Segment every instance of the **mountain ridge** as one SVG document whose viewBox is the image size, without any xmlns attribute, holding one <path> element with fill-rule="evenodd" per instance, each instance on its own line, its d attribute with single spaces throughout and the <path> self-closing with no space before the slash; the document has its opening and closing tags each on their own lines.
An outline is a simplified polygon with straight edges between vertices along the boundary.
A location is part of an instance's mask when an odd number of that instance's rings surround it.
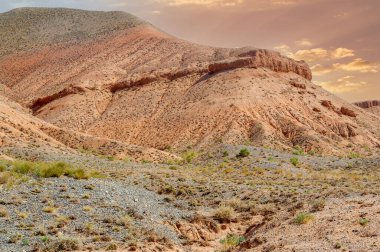
<svg viewBox="0 0 380 252">
<path fill-rule="evenodd" d="M 95 36 L 80 40 L 72 33 L 64 40 L 49 45 L 34 43 L 35 47 L 0 56 L 0 78 L 5 86 L 10 89 L 16 101 L 33 110 L 34 115 L 59 127 L 92 135 L 116 140 L 130 144 L 163 149 L 168 145 L 182 151 L 190 145 L 196 148 L 211 148 L 221 142 L 235 144 L 249 143 L 256 145 L 288 149 L 300 146 L 308 151 L 313 150 L 324 153 L 336 154 L 345 151 L 345 145 L 356 144 L 359 150 L 363 145 L 380 146 L 380 132 L 370 129 L 367 124 L 378 125 L 375 117 L 338 98 L 310 82 L 312 78 L 311 70 L 304 61 L 295 61 L 272 51 L 250 47 L 232 49 L 203 46 L 181 40 L 160 31 L 150 24 L 135 21 L 120 28 L 118 19 L 114 22 L 109 13 L 91 12 L 99 20 L 106 19 L 113 32 L 103 35 L 102 26 L 96 25 L 90 29 Z M 57 9 L 71 26 L 74 19 L 65 13 L 73 10 Z M 47 35 L 54 39 L 55 33 L 48 33 L 56 27 L 55 22 L 43 24 L 49 27 Z M 86 19 L 87 12 L 74 12 L 81 16 L 79 20 Z"/>
</svg>

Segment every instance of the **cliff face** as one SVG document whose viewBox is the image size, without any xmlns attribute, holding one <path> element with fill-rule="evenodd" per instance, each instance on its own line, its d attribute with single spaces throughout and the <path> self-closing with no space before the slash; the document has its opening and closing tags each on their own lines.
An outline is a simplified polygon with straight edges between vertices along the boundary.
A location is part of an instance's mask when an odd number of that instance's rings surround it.
<svg viewBox="0 0 380 252">
<path fill-rule="evenodd" d="M 373 100 L 369 101 L 365 101 L 359 102 L 354 103 L 355 105 L 360 107 L 366 109 L 378 106 L 380 106 L 380 100 Z"/>
<path fill-rule="evenodd" d="M 40 10 L 37 15 L 45 17 L 32 22 L 28 28 L 33 35 L 41 32 L 39 26 L 45 27 L 44 34 L 51 43 L 47 44 L 34 37 L 29 37 L 30 43 L 34 45 L 33 49 L 26 47 L 16 51 L 0 43 L 2 53 L 0 57 L 0 78 L 12 93 L 15 100 L 32 109 L 35 116 L 57 126 L 102 138 L 114 139 L 120 142 L 157 148 L 172 146 L 181 149 L 190 145 L 205 148 L 221 143 L 243 144 L 247 142 L 279 148 L 291 148 L 297 144 L 307 150 L 317 150 L 328 153 L 339 153 L 349 144 L 379 146 L 380 132 L 375 132 L 365 125 L 379 125 L 374 116 L 337 98 L 310 82 L 313 76 L 306 62 L 293 60 L 272 51 L 253 48 L 228 49 L 203 46 L 183 41 L 161 32 L 144 22 L 119 13 L 85 12 L 62 9 L 56 9 L 53 16 Z M 33 11 L 28 9 L 0 15 L 0 19 L 8 23 L 18 19 L 26 21 Z M 63 22 L 68 27 L 76 26 L 77 20 L 82 20 L 76 31 L 88 31 L 86 36 L 78 36 L 78 32 L 73 33 L 69 30 L 56 27 L 58 22 Z M 104 20 L 105 26 L 96 23 L 93 27 L 87 19 Z M 24 34 L 23 30 L 16 30 L 14 39 L 9 33 L 7 40 L 17 41 L 17 34 Z M 105 27 L 111 32 L 104 32 Z M 57 36 L 65 39 L 56 40 Z"/>
<path fill-rule="evenodd" d="M 376 115 L 380 116 L 380 100 L 373 100 L 369 101 L 365 101 L 354 103 L 355 105 L 364 109 Z"/>
</svg>

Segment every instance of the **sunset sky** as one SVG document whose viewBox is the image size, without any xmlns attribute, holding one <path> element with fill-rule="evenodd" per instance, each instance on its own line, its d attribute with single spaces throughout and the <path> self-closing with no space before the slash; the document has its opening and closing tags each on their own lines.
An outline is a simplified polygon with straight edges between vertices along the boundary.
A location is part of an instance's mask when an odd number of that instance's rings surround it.
<svg viewBox="0 0 380 252">
<path fill-rule="evenodd" d="M 178 37 L 198 43 L 223 47 L 240 47 L 249 45 L 257 47 L 278 50 L 291 57 L 306 60 L 314 72 L 314 82 L 345 99 L 351 101 L 355 101 L 380 98 L 380 0 L 374 0 L 80 0 L 63 0 L 59 1 L 47 0 L 0 0 L 0 12 L 4 12 L 14 8 L 28 6 L 65 7 L 95 10 L 120 10 L 132 13 L 150 22 L 162 30 Z"/>
</svg>

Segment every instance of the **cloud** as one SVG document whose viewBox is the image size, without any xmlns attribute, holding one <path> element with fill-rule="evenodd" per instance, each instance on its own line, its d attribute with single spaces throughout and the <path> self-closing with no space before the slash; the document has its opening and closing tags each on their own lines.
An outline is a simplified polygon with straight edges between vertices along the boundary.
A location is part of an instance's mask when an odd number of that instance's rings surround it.
<svg viewBox="0 0 380 252">
<path fill-rule="evenodd" d="M 315 49 L 305 50 L 300 50 L 293 54 L 293 58 L 299 60 L 304 60 L 309 62 L 313 62 L 324 59 L 328 58 L 329 54 L 327 50 L 322 48 L 313 48 Z"/>
<path fill-rule="evenodd" d="M 338 48 L 331 52 L 331 54 L 332 58 L 337 59 L 341 59 L 343 58 L 355 56 L 354 51 L 355 50 L 344 48 Z"/>
<path fill-rule="evenodd" d="M 356 58 L 355 60 L 349 63 L 345 64 L 338 63 L 334 64 L 333 65 L 335 69 L 343 70 L 348 71 L 354 71 L 364 73 L 377 73 L 378 71 L 378 66 L 372 63 L 361 58 Z"/>
<path fill-rule="evenodd" d="M 296 45 L 299 46 L 309 47 L 313 45 L 309 39 L 303 38 L 303 39 L 296 41 L 295 42 Z"/>
<path fill-rule="evenodd" d="M 245 1 L 243 0 L 166 0 L 160 2 L 164 2 L 167 4 L 171 6 L 175 6 L 192 5 L 214 6 L 236 6 L 243 3 Z"/>
<path fill-rule="evenodd" d="M 335 70 L 336 69 L 332 66 L 326 66 L 319 64 L 317 64 L 310 67 L 310 68 L 312 71 L 313 75 L 319 76 L 322 75 L 329 73 Z"/>
<path fill-rule="evenodd" d="M 364 88 L 367 83 L 363 81 L 354 81 L 355 77 L 353 76 L 344 76 L 333 82 L 319 82 L 315 81 L 315 83 L 321 86 L 327 90 L 333 93 L 343 93 L 350 92 Z"/>
</svg>

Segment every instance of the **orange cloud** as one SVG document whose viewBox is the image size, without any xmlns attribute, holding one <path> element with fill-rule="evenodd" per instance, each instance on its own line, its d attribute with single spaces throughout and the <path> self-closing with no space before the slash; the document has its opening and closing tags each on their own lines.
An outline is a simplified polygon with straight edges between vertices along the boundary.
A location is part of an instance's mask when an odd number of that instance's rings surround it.
<svg viewBox="0 0 380 252">
<path fill-rule="evenodd" d="M 338 48 L 331 52 L 332 59 L 333 58 L 337 59 L 341 59 L 343 58 L 355 56 L 354 51 L 355 50 L 344 48 Z"/>
<path fill-rule="evenodd" d="M 318 76 L 326 74 L 331 72 L 335 70 L 333 66 L 326 66 L 319 64 L 317 64 L 310 67 L 311 71 L 312 69 L 313 75 L 314 75 Z"/>
<path fill-rule="evenodd" d="M 329 54 L 327 50 L 322 48 L 313 48 L 315 49 L 305 50 L 300 50 L 293 54 L 293 58 L 299 60 L 304 60 L 310 62 L 312 62 L 328 58 Z"/>
<path fill-rule="evenodd" d="M 192 5 L 215 6 L 215 5 L 224 6 L 235 6 L 240 4 L 244 2 L 244 0 L 166 0 L 163 2 L 165 2 L 169 5 L 173 6 Z"/>
<path fill-rule="evenodd" d="M 347 76 L 340 78 L 334 82 L 319 82 L 315 81 L 315 83 L 321 86 L 327 90 L 333 93 L 342 93 L 351 92 L 357 90 L 362 89 L 367 83 L 363 81 L 354 81 L 355 77 L 353 76 Z"/>
<path fill-rule="evenodd" d="M 349 63 L 345 64 L 341 64 L 339 63 L 333 64 L 334 68 L 336 69 L 348 71 L 354 71 L 364 73 L 377 73 L 378 71 L 378 66 L 372 63 L 361 58 L 356 58 L 355 60 Z"/>
<path fill-rule="evenodd" d="M 295 42 L 296 45 L 299 46 L 304 46 L 308 47 L 313 45 L 309 39 L 303 38 L 303 39 L 296 41 Z"/>
</svg>

